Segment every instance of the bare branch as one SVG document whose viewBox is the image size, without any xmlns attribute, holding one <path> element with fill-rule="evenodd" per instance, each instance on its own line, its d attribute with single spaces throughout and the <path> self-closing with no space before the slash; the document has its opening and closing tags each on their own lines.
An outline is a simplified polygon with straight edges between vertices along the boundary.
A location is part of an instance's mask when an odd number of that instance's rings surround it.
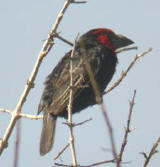
<svg viewBox="0 0 160 167">
<path fill-rule="evenodd" d="M 31 115 L 27 114 L 19 113 L 19 116 L 24 118 L 36 120 L 44 118 L 43 117 L 43 115 Z"/>
<path fill-rule="evenodd" d="M 92 120 L 92 118 L 90 118 L 86 120 L 81 122 L 77 123 L 68 124 L 68 122 L 63 122 L 63 124 L 74 127 L 82 125 L 85 123 L 86 123 Z M 68 148 L 69 144 L 69 142 L 65 147 L 60 150 L 62 151 L 58 151 L 60 152 L 54 157 L 54 160 L 58 159 L 59 156 Z"/>
<path fill-rule="evenodd" d="M 59 166 L 68 167 L 74 167 L 71 165 L 67 165 L 58 163 L 54 163 L 54 165 Z M 54 166 L 54 167 L 55 167 L 56 166 Z"/>
<path fill-rule="evenodd" d="M 87 1 L 79 1 L 71 0 L 71 3 L 81 4 L 82 3 L 87 3 Z"/>
<path fill-rule="evenodd" d="M 111 122 L 107 113 L 107 111 L 104 105 L 104 104 L 103 102 L 100 106 L 101 108 L 102 114 L 105 120 L 105 122 L 107 126 L 109 134 L 111 144 L 112 148 L 112 153 L 114 158 L 116 159 L 117 157 L 116 149 L 114 136 L 113 133 L 113 129 L 111 123 Z"/>
<path fill-rule="evenodd" d="M 54 37 L 59 39 L 73 47 L 73 43 L 63 37 L 58 34 L 60 33 L 55 33 Z"/>
<path fill-rule="evenodd" d="M 78 123 L 72 123 L 72 127 L 74 127 L 82 125 L 85 123 L 86 123 L 92 120 L 92 118 L 90 118 L 86 120 Z M 71 125 L 67 123 L 69 122 L 63 122 L 63 124 L 68 125 L 70 126 Z"/>
<path fill-rule="evenodd" d="M 22 120 L 18 120 L 16 128 L 16 130 L 17 134 L 16 132 L 15 142 L 14 155 L 13 154 L 14 157 L 13 166 L 16 167 L 18 166 L 19 154 L 19 149 L 20 145 L 18 144 L 20 144 L 21 130 L 21 122 L 20 121 Z"/>
<path fill-rule="evenodd" d="M 139 48 L 136 46 L 132 46 L 134 47 L 127 47 L 119 49 L 116 50 L 116 52 L 117 54 L 122 52 L 125 51 L 133 50 L 137 50 Z"/>
<path fill-rule="evenodd" d="M 73 86 L 74 88 L 73 81 L 73 58 L 74 54 L 77 40 L 78 36 L 77 36 L 76 40 L 75 40 L 71 54 L 70 63 L 70 88 L 69 100 L 68 109 L 68 117 L 69 133 L 69 143 L 72 155 L 73 166 L 77 167 L 75 166 L 77 166 L 77 161 L 75 149 L 74 140 L 73 130 L 72 121 L 72 110 L 73 94 Z"/>
<path fill-rule="evenodd" d="M 31 74 L 25 86 L 22 94 L 17 104 L 17 105 L 13 111 L 11 115 L 10 123 L 9 124 L 7 128 L 3 138 L 0 143 L 0 154 L 1 154 L 6 145 L 6 144 L 11 133 L 15 125 L 17 120 L 19 117 L 18 115 L 21 111 L 23 105 L 28 95 L 31 88 L 33 87 L 35 78 L 38 72 L 38 70 L 43 59 L 48 53 L 52 47 L 54 43 L 53 38 L 56 31 L 63 17 L 66 10 L 71 2 L 71 0 L 66 0 L 64 4 L 64 5 L 60 11 L 54 24 L 49 34 L 47 39 L 44 43 L 36 61 Z"/>
<path fill-rule="evenodd" d="M 123 140 L 121 147 L 120 152 L 117 158 L 117 162 L 116 166 L 119 167 L 122 160 L 122 158 L 125 148 L 127 144 L 128 135 L 130 132 L 130 125 L 132 113 L 134 104 L 135 104 L 135 100 L 136 90 L 134 90 L 134 92 L 131 102 L 129 102 L 130 108 L 129 109 L 129 113 L 127 123 L 127 127 L 125 128 L 125 132 Z"/>
<path fill-rule="evenodd" d="M 115 82 L 111 87 L 107 88 L 107 90 L 103 93 L 105 94 L 109 93 L 109 92 L 119 85 L 124 78 L 125 78 L 129 71 L 131 69 L 138 59 L 144 56 L 148 53 L 152 51 L 152 48 L 150 48 L 145 51 L 135 56 L 134 58 L 129 65 L 126 70 L 122 72 L 122 74 Z"/>
<path fill-rule="evenodd" d="M 146 153 L 140 153 L 143 154 L 145 158 L 145 163 L 144 161 L 143 167 L 146 167 L 151 159 L 156 152 L 157 154 L 157 151 L 156 150 L 160 142 L 160 138 L 159 136 L 157 140 L 153 145 L 153 147 L 152 147 L 148 156 L 147 155 Z"/>
<path fill-rule="evenodd" d="M 98 166 L 104 164 L 110 163 L 114 163 L 117 161 L 114 159 L 110 160 L 108 160 L 95 163 L 88 165 L 84 166 L 80 165 L 75 166 L 77 167 L 89 167 Z M 69 167 L 74 167 L 72 165 L 68 165 L 57 163 L 54 164 L 58 166 Z"/>
<path fill-rule="evenodd" d="M 74 123 L 73 125 L 74 127 L 82 125 L 92 120 L 92 118 L 90 118 L 86 120 L 78 123 Z"/>
<path fill-rule="evenodd" d="M 0 107 L 0 112 L 2 112 L 6 113 L 11 114 L 12 111 L 7 109 L 1 108 Z"/>
<path fill-rule="evenodd" d="M 116 161 L 116 159 L 111 159 L 113 160 L 108 160 L 95 163 L 85 166 L 78 166 L 81 167 L 89 167 L 98 166 L 104 164 L 111 163 L 115 163 Z"/>
<path fill-rule="evenodd" d="M 17 117 L 21 117 L 35 120 L 40 119 L 44 118 L 43 117 L 43 115 L 34 115 L 19 113 L 17 113 Z M 0 107 L 0 112 L 2 112 L 7 113 L 12 115 L 12 113 L 13 111 L 1 108 Z"/>
<path fill-rule="evenodd" d="M 60 152 L 54 157 L 54 160 L 58 159 L 58 158 L 69 146 L 69 142 L 65 147 L 60 150 L 62 151 L 58 151 Z"/>
<path fill-rule="evenodd" d="M 108 116 L 107 111 L 102 101 L 102 97 L 99 90 L 98 86 L 93 74 L 90 64 L 86 61 L 85 64 L 86 71 L 87 71 L 92 85 L 93 87 L 94 92 L 96 99 L 97 104 L 99 104 L 102 112 L 102 114 L 104 118 L 106 125 L 108 129 L 110 140 L 112 148 L 112 153 L 114 158 L 118 157 L 117 156 L 116 150 L 114 137 L 113 134 L 113 130 L 111 124 L 111 123 Z"/>
</svg>

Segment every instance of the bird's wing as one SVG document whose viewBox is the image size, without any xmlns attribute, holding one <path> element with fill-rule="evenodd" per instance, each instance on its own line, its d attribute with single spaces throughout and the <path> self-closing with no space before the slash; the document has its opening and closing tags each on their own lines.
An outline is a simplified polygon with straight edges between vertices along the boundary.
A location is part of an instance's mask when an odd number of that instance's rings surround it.
<svg viewBox="0 0 160 167">
<path fill-rule="evenodd" d="M 57 115 L 65 110 L 68 105 L 69 101 L 70 91 L 70 59 L 71 51 L 65 55 L 51 73 L 47 78 L 46 82 L 45 83 L 45 88 L 43 93 L 41 99 L 38 110 L 38 113 L 42 111 L 42 110 Z M 81 53 L 77 52 L 76 52 L 72 60 L 73 62 L 72 81 L 73 79 L 73 92 L 74 98 L 79 95 L 82 90 L 89 85 L 89 78 L 87 73 L 84 67 L 84 62 L 85 64 L 86 59 L 85 55 L 78 55 Z M 94 73 L 97 73 L 99 63 L 99 59 L 98 58 L 94 59 L 94 54 L 98 54 L 95 52 L 87 52 L 87 62 L 92 65 L 91 66 Z"/>
<path fill-rule="evenodd" d="M 54 87 L 56 87 L 56 91 L 54 92 L 54 96 L 52 102 L 48 108 L 48 111 L 56 115 L 57 115 L 65 110 L 68 105 L 69 101 L 70 93 L 70 81 L 71 77 L 70 70 L 70 61 L 67 61 L 64 67 L 64 68 L 59 75 L 58 79 L 54 80 Z M 85 70 L 83 66 L 84 60 L 79 57 L 81 56 L 77 57 L 75 56 L 72 61 L 73 61 L 72 81 L 73 89 L 73 94 L 74 98 L 76 97 L 83 88 L 82 88 L 87 81 L 85 75 Z"/>
</svg>

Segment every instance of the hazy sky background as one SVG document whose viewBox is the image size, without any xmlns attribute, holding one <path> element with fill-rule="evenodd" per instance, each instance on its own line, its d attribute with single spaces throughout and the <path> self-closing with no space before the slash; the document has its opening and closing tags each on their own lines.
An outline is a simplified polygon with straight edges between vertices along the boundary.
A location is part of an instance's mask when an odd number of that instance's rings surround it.
<svg viewBox="0 0 160 167">
<path fill-rule="evenodd" d="M 112 84 L 137 53 L 144 51 L 149 47 L 153 47 L 153 51 L 144 57 L 140 59 L 120 85 L 110 93 L 103 98 L 106 105 L 113 126 L 117 149 L 120 148 L 128 115 L 129 106 L 128 101 L 132 97 L 134 88 L 137 90 L 136 101 L 133 114 L 131 127 L 132 131 L 129 136 L 129 140 L 124 155 L 124 161 L 131 161 L 131 163 L 122 166 L 133 167 L 143 166 L 144 158 L 139 152 L 148 152 L 160 134 L 160 108 L 159 104 L 160 98 L 160 77 L 159 73 L 160 67 L 160 32 L 160 1 L 158 0 L 97 0 L 88 0 L 88 3 L 79 5 L 72 4 L 67 11 L 59 27 L 58 32 L 72 42 L 78 33 L 82 34 L 90 29 L 100 27 L 107 27 L 113 29 L 116 33 L 120 33 L 132 39 L 139 48 L 137 51 L 129 51 L 118 55 L 119 61 L 116 72 L 112 80 Z M 0 48 L 1 52 L 0 65 L 0 106 L 9 109 L 13 109 L 18 101 L 27 79 L 30 75 L 35 61 L 44 41 L 58 14 L 65 0 L 30 0 L 24 1 L 22 0 L 6 1 L 0 1 Z M 111 159 L 112 155 L 109 151 L 105 152 L 103 148 L 110 149 L 109 137 L 98 105 L 85 110 L 81 113 L 74 116 L 74 121 L 79 122 L 91 118 L 94 120 L 74 129 L 77 156 L 79 165 L 87 165 L 97 162 Z M 26 167 L 30 166 L 35 167 L 49 167 L 54 165 L 53 157 L 68 142 L 68 130 L 66 126 L 61 123 L 65 120 L 60 118 L 58 122 L 54 147 L 50 153 L 42 157 L 39 154 L 39 144 L 42 120 L 34 120 L 22 119 L 22 131 L 20 147 L 19 167 Z M 42 63 L 38 74 L 35 81 L 35 88 L 32 89 L 22 110 L 23 113 L 36 114 L 39 101 L 43 88 L 43 83 L 46 77 L 52 70 L 64 54 L 71 48 L 66 44 L 56 39 L 54 47 Z M 0 158 L 0 166 L 12 167 L 13 160 L 15 131 L 14 130 L 9 140 L 9 145 Z M 4 113 L 0 113 L 0 137 L 2 138 L 9 122 L 10 115 Z M 70 151 L 66 151 L 57 162 L 61 162 L 67 164 L 71 163 Z M 148 167 L 157 167 L 160 163 L 160 152 L 152 158 Z M 116 165 L 109 164 L 107 165 L 101 165 L 111 167 Z"/>
</svg>

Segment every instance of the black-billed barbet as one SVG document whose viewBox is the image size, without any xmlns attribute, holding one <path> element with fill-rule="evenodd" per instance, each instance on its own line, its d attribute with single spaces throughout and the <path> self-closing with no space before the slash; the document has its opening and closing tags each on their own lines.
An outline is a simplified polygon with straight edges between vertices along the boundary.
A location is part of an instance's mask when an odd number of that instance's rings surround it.
<svg viewBox="0 0 160 167">
<path fill-rule="evenodd" d="M 73 98 L 72 111 L 73 113 L 78 112 L 84 109 L 89 106 L 96 104 L 96 101 L 92 85 L 85 67 L 85 62 L 89 63 L 98 86 L 101 95 L 114 74 L 117 62 L 116 49 L 127 46 L 134 43 L 129 39 L 124 36 L 114 33 L 111 29 L 103 28 L 97 28 L 89 31 L 80 37 L 76 45 L 74 54 L 72 59 L 73 65 L 73 73 L 72 75 L 74 87 L 73 92 L 74 93 Z M 45 86 L 39 105 L 38 110 L 38 114 L 42 111 L 44 113 L 40 144 L 40 154 L 43 155 L 50 151 L 53 145 L 56 125 L 56 121 L 58 116 L 67 117 L 67 110 L 69 101 L 70 83 L 70 75 L 69 71 L 70 69 L 70 65 L 71 51 L 69 51 L 60 61 L 47 78 L 45 82 Z"/>
</svg>

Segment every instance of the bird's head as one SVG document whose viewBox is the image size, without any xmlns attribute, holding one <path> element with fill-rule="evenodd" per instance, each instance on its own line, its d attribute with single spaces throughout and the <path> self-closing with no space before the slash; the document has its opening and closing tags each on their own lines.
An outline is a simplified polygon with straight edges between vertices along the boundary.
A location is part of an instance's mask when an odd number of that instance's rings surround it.
<svg viewBox="0 0 160 167">
<path fill-rule="evenodd" d="M 116 49 L 130 45 L 134 43 L 133 41 L 126 37 L 125 36 L 114 33 L 111 29 L 103 28 L 99 28 L 91 30 L 82 36 L 82 37 L 86 39 L 90 39 L 92 43 L 93 42 L 95 41 L 98 42 L 100 44 L 105 45 L 105 46 L 113 51 L 117 50 Z"/>
</svg>

